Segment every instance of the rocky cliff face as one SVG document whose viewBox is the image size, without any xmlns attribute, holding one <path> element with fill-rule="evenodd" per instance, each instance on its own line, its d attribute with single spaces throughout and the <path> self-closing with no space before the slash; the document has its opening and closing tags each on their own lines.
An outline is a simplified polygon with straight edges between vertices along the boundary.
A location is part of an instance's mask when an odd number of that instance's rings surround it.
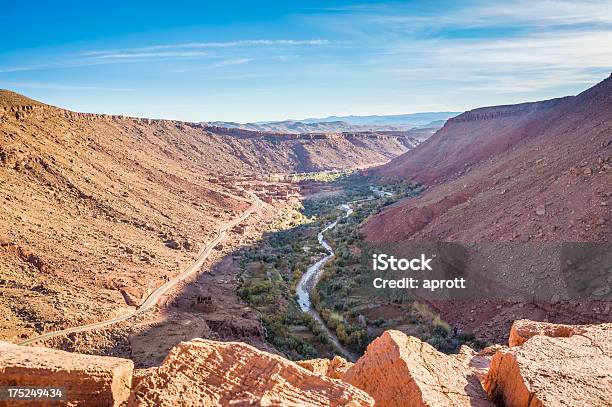
<svg viewBox="0 0 612 407">
<path fill-rule="evenodd" d="M 484 386 L 490 398 L 499 405 L 510 407 L 566 406 L 603 406 L 612 405 L 612 324 L 573 327 L 520 321 L 519 326 L 513 327 L 514 332 L 526 332 L 532 336 L 521 345 L 496 353 L 492 361 Z"/>
<path fill-rule="evenodd" d="M 430 345 L 413 337 L 409 337 L 398 331 L 387 331 L 369 345 L 365 354 L 357 363 L 346 372 L 342 379 L 349 383 L 368 392 L 376 401 L 376 405 L 385 406 L 493 406 L 488 400 L 480 382 L 472 368 L 464 363 L 459 358 L 442 354 Z"/>
<path fill-rule="evenodd" d="M 524 320 L 515 322 L 514 337 L 522 336 L 521 345 L 489 347 L 478 353 L 464 346 L 457 355 L 445 355 L 417 339 L 396 331 L 388 331 L 371 343 L 364 355 L 353 365 L 338 358 L 331 361 L 320 359 L 295 363 L 238 342 L 219 342 L 197 339 L 177 345 L 159 367 L 133 371 L 132 361 L 115 358 L 81 355 L 41 348 L 30 348 L 0 343 L 0 385 L 65 386 L 68 394 L 62 405 L 118 405 L 141 406 L 176 405 L 191 406 L 391 406 L 404 407 L 417 406 L 440 407 L 473 406 L 542 407 L 573 406 L 609 406 L 612 402 L 612 324 L 580 326 L 557 325 Z"/>
</svg>

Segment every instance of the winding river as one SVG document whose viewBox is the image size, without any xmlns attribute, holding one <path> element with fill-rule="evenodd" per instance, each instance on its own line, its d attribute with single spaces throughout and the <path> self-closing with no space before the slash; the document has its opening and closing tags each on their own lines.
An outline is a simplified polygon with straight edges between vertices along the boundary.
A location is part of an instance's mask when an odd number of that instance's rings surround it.
<svg viewBox="0 0 612 407">
<path fill-rule="evenodd" d="M 323 273 L 323 268 L 326 263 L 333 258 L 335 254 L 328 242 L 324 239 L 324 234 L 335 227 L 341 219 L 349 216 L 354 212 L 350 204 L 355 203 L 369 201 L 379 198 L 392 197 L 392 193 L 371 186 L 370 189 L 372 195 L 366 198 L 345 203 L 339 206 L 346 212 L 333 222 L 325 226 L 318 234 L 318 243 L 326 250 L 328 254 L 310 266 L 302 276 L 296 288 L 296 293 L 298 297 L 298 303 L 302 311 L 311 315 L 319 324 L 321 328 L 328 338 L 335 346 L 339 352 L 343 354 L 349 361 L 355 361 L 358 357 L 358 355 L 344 347 L 340 342 L 335 333 L 328 328 L 317 311 L 312 305 L 310 298 L 310 294 L 320 279 Z"/>
<path fill-rule="evenodd" d="M 296 293 L 298 297 L 298 303 L 302 311 L 311 315 L 319 324 L 321 328 L 340 353 L 353 362 L 359 356 L 342 345 L 338 339 L 335 333 L 328 328 L 319 314 L 312 305 L 310 298 L 310 293 L 314 288 L 323 274 L 323 268 L 326 263 L 334 257 L 334 251 L 324 237 L 324 234 L 335 227 L 340 220 L 349 216 L 354 212 L 350 205 L 347 203 L 340 206 L 345 212 L 333 222 L 325 226 L 318 234 L 318 241 L 328 253 L 327 255 L 310 266 L 302 276 L 296 288 Z"/>
<path fill-rule="evenodd" d="M 328 253 L 327 255 L 310 266 L 302 276 L 297 286 L 296 291 L 298 298 L 298 304 L 303 312 L 310 312 L 313 308 L 310 299 L 310 292 L 317 284 L 322 274 L 324 265 L 334 257 L 334 251 L 324 237 L 324 233 L 334 228 L 342 217 L 346 218 L 353 213 L 353 209 L 347 204 L 342 204 L 341 208 L 345 210 L 345 214 L 323 228 L 318 234 L 318 241 Z"/>
</svg>

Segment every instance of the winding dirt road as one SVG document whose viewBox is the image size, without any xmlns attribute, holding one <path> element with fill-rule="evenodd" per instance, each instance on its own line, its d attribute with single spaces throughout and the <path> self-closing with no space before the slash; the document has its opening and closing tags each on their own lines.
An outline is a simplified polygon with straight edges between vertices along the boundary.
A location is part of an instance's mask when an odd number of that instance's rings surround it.
<svg viewBox="0 0 612 407">
<path fill-rule="evenodd" d="M 94 323 L 68 328 L 63 330 L 46 333 L 23 341 L 18 345 L 27 345 L 44 340 L 72 333 L 83 332 L 106 327 L 129 319 L 145 312 L 156 305 L 161 296 L 184 280 L 196 274 L 200 269 L 216 245 L 224 239 L 228 231 L 246 219 L 254 212 L 262 206 L 261 200 L 253 193 L 247 192 L 254 200 L 253 204 L 242 215 L 223 226 L 218 230 L 217 235 L 214 240 L 204 247 L 200 252 L 197 259 L 184 271 L 176 277 L 170 280 L 152 292 L 142 304 L 134 311 L 126 315 Z"/>
</svg>

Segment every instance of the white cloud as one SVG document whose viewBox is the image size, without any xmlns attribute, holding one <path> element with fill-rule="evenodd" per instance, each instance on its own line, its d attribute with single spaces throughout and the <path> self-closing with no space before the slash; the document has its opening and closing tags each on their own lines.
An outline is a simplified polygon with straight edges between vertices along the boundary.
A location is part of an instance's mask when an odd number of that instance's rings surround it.
<svg viewBox="0 0 612 407">
<path fill-rule="evenodd" d="M 398 3 L 390 3 L 339 10 L 340 14 L 328 13 L 321 15 L 318 24 L 334 27 L 329 18 L 343 21 L 338 33 L 363 40 L 365 51 L 358 62 L 363 66 L 368 66 L 371 77 L 383 80 L 395 80 L 408 86 L 418 86 L 425 82 L 434 87 L 443 82 L 452 89 L 494 91 L 506 93 L 537 92 L 562 86 L 592 84 L 612 71 L 612 0 L 588 1 L 545 0 L 541 1 L 512 0 L 498 3 L 462 3 L 455 7 L 433 14 L 426 9 Z"/>
<path fill-rule="evenodd" d="M 476 8 L 474 15 L 481 23 L 512 22 L 516 22 L 524 24 L 530 24 L 538 26 L 588 24 L 600 23 L 605 24 L 612 24 L 612 1 L 607 0 L 597 1 L 582 1 L 552 0 L 536 1 L 521 0 L 517 1 L 502 2 L 492 5 L 486 5 Z"/>
<path fill-rule="evenodd" d="M 66 91 L 105 91 L 122 92 L 131 91 L 131 89 L 123 88 L 119 88 L 95 86 L 89 86 L 69 85 L 53 83 L 31 82 L 0 82 L 0 86 L 4 86 L 14 88 L 39 89 L 51 90 Z"/>
<path fill-rule="evenodd" d="M 561 86 L 591 84 L 601 79 L 612 71 L 612 30 L 608 31 L 580 31 L 549 34 L 541 33 L 506 39 L 450 40 L 424 40 L 394 45 L 378 64 L 388 70 L 391 77 L 408 82 L 418 80 L 454 82 L 454 88 L 472 91 L 494 91 L 502 93 L 536 92 Z"/>
<path fill-rule="evenodd" d="M 213 68 L 218 68 L 228 66 L 245 64 L 250 62 L 253 61 L 253 58 L 234 58 L 236 59 L 231 59 L 220 61 L 210 66 Z"/>
<path fill-rule="evenodd" d="M 169 58 L 185 58 L 204 57 L 210 54 L 206 52 L 192 51 L 189 52 L 122 52 L 96 55 L 92 58 L 99 59 L 146 59 Z"/>
<path fill-rule="evenodd" d="M 93 56 L 99 56 L 126 53 L 144 53 L 152 51 L 165 50 L 190 49 L 223 48 L 229 48 L 251 46 L 263 46 L 267 47 L 274 46 L 316 46 L 329 44 L 329 40 L 321 39 L 298 40 L 286 39 L 278 39 L 274 40 L 268 39 L 258 39 L 256 40 L 243 40 L 219 42 L 195 42 L 157 45 L 121 50 L 102 50 L 85 52 L 84 55 Z"/>
<path fill-rule="evenodd" d="M 441 62 L 455 64 L 463 64 L 467 66 L 485 66 L 492 69 L 513 67 L 519 69 L 540 68 L 544 69 L 559 68 L 601 68 L 612 67 L 612 30 L 597 32 L 573 32 L 549 34 L 539 34 L 500 40 L 459 41 L 448 41 L 440 47 L 431 50 L 432 56 Z"/>
<path fill-rule="evenodd" d="M 447 27 L 464 28 L 479 27 L 496 27 L 502 24 L 506 26 L 516 26 L 547 27 L 584 24 L 612 24 L 612 0 L 509 0 L 502 2 L 462 2 L 456 7 L 449 7 L 444 12 L 440 12 L 439 7 L 435 12 L 410 5 L 395 2 L 331 9 L 327 11 L 338 12 L 343 19 L 343 26 L 350 24 L 351 20 L 378 25 L 382 27 L 390 25 L 409 31 L 415 29 Z M 324 19 L 330 14 L 319 15 Z"/>
</svg>

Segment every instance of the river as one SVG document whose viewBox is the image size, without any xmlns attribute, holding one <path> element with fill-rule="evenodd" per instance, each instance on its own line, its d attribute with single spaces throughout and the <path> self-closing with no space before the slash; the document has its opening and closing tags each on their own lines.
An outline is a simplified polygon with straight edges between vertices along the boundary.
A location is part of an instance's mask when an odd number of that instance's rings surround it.
<svg viewBox="0 0 612 407">
<path fill-rule="evenodd" d="M 310 298 L 310 293 L 314 288 L 323 274 L 323 268 L 326 263 L 334 257 L 334 251 L 324 237 L 324 234 L 335 227 L 340 220 L 349 216 L 354 212 L 350 205 L 347 203 L 339 206 L 346 212 L 333 222 L 325 226 L 318 234 L 318 241 L 328 253 L 327 255 L 310 266 L 302 276 L 296 288 L 296 293 L 298 297 L 298 303 L 302 311 L 311 315 L 319 324 L 321 328 L 340 353 L 348 359 L 352 361 L 356 360 L 358 356 L 342 345 L 338 339 L 335 333 L 328 328 L 317 311 L 312 305 Z"/>
<path fill-rule="evenodd" d="M 298 303 L 302 311 L 311 315 L 319 324 L 321 328 L 326 334 L 329 340 L 334 344 L 338 351 L 344 355 L 349 361 L 354 361 L 358 358 L 357 354 L 349 350 L 340 343 L 335 333 L 328 328 L 317 311 L 312 305 L 310 298 L 310 294 L 320 279 L 323 273 L 323 268 L 326 263 L 333 258 L 335 254 L 328 242 L 324 239 L 324 234 L 335 227 L 341 219 L 349 216 L 354 212 L 350 204 L 374 200 L 380 198 L 391 197 L 393 194 L 370 185 L 372 193 L 369 197 L 362 199 L 348 202 L 339 206 L 346 212 L 334 221 L 324 227 L 318 234 L 318 243 L 326 250 L 328 254 L 310 266 L 302 276 L 296 288 L 296 293 L 298 297 Z"/>
</svg>

